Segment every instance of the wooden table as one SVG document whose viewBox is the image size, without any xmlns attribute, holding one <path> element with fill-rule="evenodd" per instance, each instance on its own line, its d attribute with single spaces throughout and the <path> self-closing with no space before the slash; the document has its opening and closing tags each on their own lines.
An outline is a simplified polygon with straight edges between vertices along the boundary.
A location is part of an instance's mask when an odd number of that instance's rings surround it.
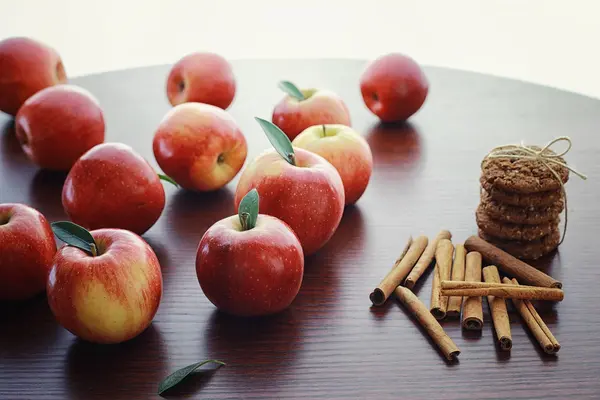
<svg viewBox="0 0 600 400">
<path fill-rule="evenodd" d="M 600 276 L 598 242 L 600 178 L 600 100 L 515 81 L 446 69 L 426 68 L 432 86 L 424 108 L 405 125 L 383 127 L 363 104 L 357 83 L 365 61 L 309 60 L 305 61 L 241 61 L 233 63 L 238 82 L 237 97 L 229 110 L 249 139 L 249 160 L 270 144 L 252 117 L 270 118 L 272 107 L 283 96 L 276 86 L 279 79 L 335 90 L 345 99 L 351 111 L 353 126 L 367 138 L 374 155 L 374 172 L 368 190 L 355 207 L 347 208 L 337 233 L 322 251 L 307 259 L 302 289 L 290 309 L 274 317 L 240 320 L 217 312 L 201 291 L 194 271 L 195 250 L 203 233 L 214 222 L 233 213 L 233 195 L 237 179 L 220 191 L 196 195 L 167 185 L 167 206 L 157 224 L 144 236 L 158 254 L 164 273 L 164 298 L 151 328 L 135 339 L 122 345 L 100 346 L 81 342 L 55 323 L 43 296 L 19 305 L 0 305 L 0 397 L 8 399 L 154 399 L 159 381 L 175 369 L 206 358 L 218 358 L 229 364 L 215 373 L 203 373 L 169 393 L 168 397 L 225 398 L 420 398 L 471 399 L 600 398 L 600 347 L 597 340 L 600 329 Z M 393 264 L 409 235 L 425 234 L 433 237 L 443 227 L 452 231 L 455 244 L 476 233 L 474 212 L 479 200 L 479 163 L 490 148 L 507 143 L 544 144 L 559 135 L 569 135 L 575 144 L 566 160 L 590 177 L 587 182 L 573 176 L 567 185 L 569 205 L 567 238 L 556 253 L 534 264 L 564 282 L 565 301 L 540 309 L 543 317 L 563 347 L 557 356 L 545 356 L 515 313 L 511 314 L 514 346 L 510 355 L 497 351 L 487 305 L 484 300 L 485 325 L 481 336 L 464 333 L 456 320 L 442 323 L 462 351 L 459 363 L 447 363 L 413 318 L 394 299 L 381 308 L 371 308 L 368 295 Z M 168 65 L 81 77 L 72 81 L 92 91 L 105 109 L 108 141 L 120 141 L 133 146 L 156 167 L 150 146 L 154 130 L 169 107 L 164 90 Z M 8 118 L 0 115 L 0 202 L 22 202 L 37 208 L 53 221 L 65 218 L 59 199 L 64 176 L 40 171 L 21 153 Z M 429 304 L 431 273 L 416 288 L 417 295 Z"/>
</svg>

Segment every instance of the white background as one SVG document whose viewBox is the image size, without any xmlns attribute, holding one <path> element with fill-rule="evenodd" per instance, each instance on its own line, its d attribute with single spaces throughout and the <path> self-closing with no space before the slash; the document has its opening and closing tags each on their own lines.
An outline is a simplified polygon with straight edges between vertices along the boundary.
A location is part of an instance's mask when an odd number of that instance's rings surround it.
<svg viewBox="0 0 600 400">
<path fill-rule="evenodd" d="M 189 52 L 201 50 L 215 51 L 229 58 L 356 58 L 371 59 L 385 53 L 396 51 L 406 53 L 422 64 L 452 67 L 525 80 L 565 89 L 600 98 L 600 0 L 428 0 L 414 1 L 392 0 L 189 0 L 0 0 L 0 39 L 17 35 L 30 36 L 46 42 L 56 48 L 62 56 L 69 75 L 74 76 L 145 65 L 172 63 Z"/>
</svg>

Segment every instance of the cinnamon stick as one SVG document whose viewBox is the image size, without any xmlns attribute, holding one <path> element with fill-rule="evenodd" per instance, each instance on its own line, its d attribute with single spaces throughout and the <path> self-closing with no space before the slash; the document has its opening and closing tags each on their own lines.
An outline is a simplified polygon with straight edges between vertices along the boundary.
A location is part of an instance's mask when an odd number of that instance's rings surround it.
<svg viewBox="0 0 600 400">
<path fill-rule="evenodd" d="M 510 324 L 505 299 L 493 296 L 487 296 L 488 303 L 496 336 L 499 342 L 500 349 L 506 351 L 510 350 L 512 347 L 512 340 Z M 501 283 L 501 282 L 498 270 L 496 266 L 491 265 L 483 268 L 483 273 L 484 281 L 490 283 Z"/>
<path fill-rule="evenodd" d="M 472 295 L 467 294 L 463 302 L 462 327 L 467 330 L 481 330 L 483 326 L 483 317 L 482 300 L 481 295 L 471 294 Z M 469 252 L 466 257 L 465 282 L 454 282 L 457 283 L 463 284 L 474 283 L 481 283 L 482 267 L 482 258 L 480 253 L 476 252 Z M 455 293 L 451 294 L 463 296 L 465 294 Z M 444 281 L 448 283 L 452 281 Z M 449 295 L 451 293 L 443 293 Z"/>
<path fill-rule="evenodd" d="M 476 251 L 482 254 L 483 258 L 490 264 L 496 265 L 498 269 L 524 283 L 534 286 L 557 288 L 562 288 L 562 283 L 548 275 L 487 242 L 477 236 L 471 236 L 465 242 L 465 246 L 468 251 Z"/>
<path fill-rule="evenodd" d="M 435 240 L 429 242 L 425 250 L 414 267 L 404 281 L 404 285 L 410 289 L 414 288 L 417 281 L 423 274 L 432 263 L 434 258 L 436 249 L 438 244 L 440 240 L 445 239 L 450 240 L 452 236 L 450 232 L 446 230 L 441 230 L 438 234 L 434 239 Z"/>
<path fill-rule="evenodd" d="M 551 332 L 533 305 L 530 300 L 523 300 L 523 302 L 526 306 L 542 330 L 548 338 L 552 344 L 554 349 L 555 353 L 559 351 L 561 346 L 557 340 Z M 512 283 L 516 285 L 519 285 L 518 281 L 513 278 Z"/>
<path fill-rule="evenodd" d="M 465 265 L 466 251 L 464 245 L 460 244 L 455 245 L 454 257 L 454 261 L 452 266 L 452 270 L 451 277 L 452 281 L 463 281 L 465 274 Z M 448 317 L 459 317 L 460 315 L 463 300 L 463 296 L 453 296 L 448 298 L 448 305 L 446 315 Z"/>
<path fill-rule="evenodd" d="M 377 306 L 384 304 L 394 290 L 406 277 L 424 251 L 428 243 L 428 238 L 425 236 L 420 236 L 410 243 L 408 250 L 399 257 L 391 270 L 369 296 L 373 304 Z"/>
<path fill-rule="evenodd" d="M 548 337 L 541 328 L 540 326 L 523 300 L 517 299 L 511 299 L 515 307 L 523 320 L 531 332 L 538 341 L 545 353 L 550 354 L 555 354 L 554 345 Z M 514 286 L 514 284 L 509 278 L 503 278 L 503 283 L 505 284 Z"/>
<path fill-rule="evenodd" d="M 395 289 L 395 295 L 398 299 L 411 313 L 419 322 L 442 352 L 447 360 L 452 361 L 460 354 L 460 350 L 446 333 L 439 323 L 431 314 L 425 305 L 410 289 L 400 286 Z"/>
<path fill-rule="evenodd" d="M 448 296 L 442 296 L 440 290 L 440 282 L 443 280 L 448 280 L 450 277 L 452 258 L 454 250 L 454 247 L 449 239 L 441 239 L 438 243 L 435 253 L 436 262 L 432 287 L 430 306 L 431 314 L 438 320 L 445 319 L 448 301 Z"/>
<path fill-rule="evenodd" d="M 514 299 L 531 300 L 562 301 L 564 298 L 564 293 L 561 289 L 553 288 L 529 286 L 524 285 L 520 286 L 508 284 L 489 283 L 479 282 L 463 282 L 443 281 L 440 283 L 442 295 L 451 296 L 457 295 L 468 296 L 491 296 Z M 467 270 L 466 274 L 468 275 L 468 254 L 467 257 Z"/>
</svg>

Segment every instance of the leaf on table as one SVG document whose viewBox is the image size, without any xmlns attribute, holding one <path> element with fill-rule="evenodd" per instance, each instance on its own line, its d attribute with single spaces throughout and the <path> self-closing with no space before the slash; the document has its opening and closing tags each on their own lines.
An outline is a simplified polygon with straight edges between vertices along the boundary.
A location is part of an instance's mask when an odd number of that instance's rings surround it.
<svg viewBox="0 0 600 400">
<path fill-rule="evenodd" d="M 175 386 L 181 382 L 197 369 L 202 366 L 209 363 L 213 363 L 218 364 L 217 369 L 222 366 L 227 365 L 223 362 L 218 360 L 205 360 L 182 368 L 176 371 L 167 377 L 159 384 L 158 393 L 159 395 L 170 389 Z"/>
</svg>

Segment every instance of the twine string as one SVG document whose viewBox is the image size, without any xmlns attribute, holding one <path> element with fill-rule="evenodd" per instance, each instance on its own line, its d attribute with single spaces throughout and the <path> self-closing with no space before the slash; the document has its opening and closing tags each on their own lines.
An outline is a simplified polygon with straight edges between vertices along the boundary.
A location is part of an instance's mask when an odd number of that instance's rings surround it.
<svg viewBox="0 0 600 400">
<path fill-rule="evenodd" d="M 585 181 L 587 176 L 579 172 L 574 168 L 559 160 L 569 152 L 572 146 L 572 142 L 570 138 L 566 136 L 562 136 L 556 138 L 549 142 L 542 148 L 539 151 L 531 146 L 526 146 L 522 141 L 519 145 L 511 144 L 496 147 L 490 151 L 482 161 L 482 166 L 486 159 L 493 159 L 504 158 L 530 160 L 541 162 L 552 174 L 560 184 L 562 194 L 565 204 L 565 220 L 563 233 L 559 243 L 561 245 L 566 235 L 568 219 L 568 209 L 566 189 L 563 181 L 558 173 L 552 166 L 559 166 L 567 169 Z M 567 143 L 566 149 L 561 152 L 551 151 L 551 147 L 560 142 Z"/>
</svg>

